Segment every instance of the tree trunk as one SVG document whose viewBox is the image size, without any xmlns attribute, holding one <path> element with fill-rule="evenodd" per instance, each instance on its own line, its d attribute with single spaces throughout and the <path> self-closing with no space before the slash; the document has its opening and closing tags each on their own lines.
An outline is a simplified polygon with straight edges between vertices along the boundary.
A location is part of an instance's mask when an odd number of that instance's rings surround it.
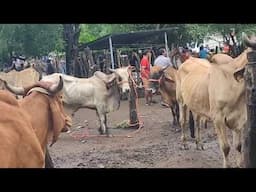
<svg viewBox="0 0 256 192">
<path fill-rule="evenodd" d="M 69 75 L 74 74 L 74 66 L 71 65 L 76 63 L 74 61 L 78 55 L 78 43 L 80 32 L 79 24 L 63 24 L 64 32 L 64 41 L 66 42 L 65 46 L 66 54 L 66 66 L 67 74 Z"/>
<path fill-rule="evenodd" d="M 93 74 L 95 70 L 94 71 L 95 67 L 95 64 L 92 54 L 91 50 L 89 48 L 85 48 L 84 51 L 87 59 L 88 67 L 87 65 L 88 71 L 88 77 L 91 77 Z"/>
<path fill-rule="evenodd" d="M 255 50 L 248 53 L 247 52 L 248 63 L 246 66 L 245 76 L 246 84 L 246 92 L 247 112 L 247 123 L 244 132 L 243 154 L 245 166 L 247 168 L 256 168 L 256 52 Z"/>
</svg>

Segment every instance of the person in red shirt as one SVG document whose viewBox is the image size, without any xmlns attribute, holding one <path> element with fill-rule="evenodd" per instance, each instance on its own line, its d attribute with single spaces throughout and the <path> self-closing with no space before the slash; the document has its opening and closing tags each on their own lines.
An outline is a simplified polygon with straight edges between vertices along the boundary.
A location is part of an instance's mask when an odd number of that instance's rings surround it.
<svg viewBox="0 0 256 192">
<path fill-rule="evenodd" d="M 225 54 L 229 54 L 229 45 L 226 43 L 224 43 L 223 50 L 224 55 Z"/>
<path fill-rule="evenodd" d="M 141 69 L 141 77 L 145 91 L 146 105 L 150 105 L 152 102 L 152 92 L 149 87 L 149 83 L 148 79 L 149 81 L 150 71 L 150 66 L 149 57 L 151 53 L 150 50 L 147 50 L 143 52 L 143 56 L 140 63 Z M 150 98 L 150 102 L 149 100 Z"/>
</svg>

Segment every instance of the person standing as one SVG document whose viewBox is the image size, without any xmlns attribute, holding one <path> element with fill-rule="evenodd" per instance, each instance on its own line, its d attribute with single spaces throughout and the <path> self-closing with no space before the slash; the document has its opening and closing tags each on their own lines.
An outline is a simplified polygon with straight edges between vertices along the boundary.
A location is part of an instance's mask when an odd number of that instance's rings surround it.
<svg viewBox="0 0 256 192">
<path fill-rule="evenodd" d="M 149 87 L 149 83 L 150 69 L 150 65 L 149 58 L 151 53 L 150 50 L 147 50 L 143 52 L 143 56 L 140 63 L 141 69 L 141 77 L 143 84 L 145 92 L 146 105 L 151 105 L 152 101 L 152 92 L 150 88 Z"/>
</svg>

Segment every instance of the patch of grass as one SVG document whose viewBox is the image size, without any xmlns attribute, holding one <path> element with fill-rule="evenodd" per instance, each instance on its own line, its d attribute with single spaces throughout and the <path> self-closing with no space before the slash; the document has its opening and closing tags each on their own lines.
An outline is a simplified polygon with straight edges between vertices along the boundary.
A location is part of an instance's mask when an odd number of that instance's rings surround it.
<svg viewBox="0 0 256 192">
<path fill-rule="evenodd" d="M 116 125 L 114 128 L 120 129 L 123 128 L 129 128 L 130 126 L 129 125 L 129 121 L 127 120 L 125 120 L 117 124 Z"/>
</svg>

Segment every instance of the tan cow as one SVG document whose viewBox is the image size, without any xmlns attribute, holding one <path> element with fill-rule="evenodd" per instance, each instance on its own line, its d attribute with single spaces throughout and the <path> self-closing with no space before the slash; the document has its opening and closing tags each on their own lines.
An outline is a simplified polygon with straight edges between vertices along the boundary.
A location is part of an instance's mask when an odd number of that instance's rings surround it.
<svg viewBox="0 0 256 192">
<path fill-rule="evenodd" d="M 197 66 L 196 69 L 187 73 L 187 70 L 182 70 L 189 67 L 187 62 L 184 62 L 178 71 L 177 98 L 181 106 L 181 114 L 182 140 L 185 147 L 186 145 L 186 135 L 184 130 L 186 118 L 185 112 L 187 106 L 196 116 L 197 138 L 196 142 L 200 147 L 200 119 L 203 118 L 212 120 L 218 137 L 220 146 L 223 156 L 223 167 L 230 167 L 228 156 L 230 149 L 226 133 L 226 128 L 230 128 L 233 133 L 235 145 L 238 152 L 241 153 L 241 132 L 244 128 L 247 117 L 246 116 L 245 93 L 245 87 L 243 77 L 244 68 L 248 61 L 247 58 L 247 53 L 251 50 L 248 48 L 239 56 L 229 63 L 231 65 L 216 65 L 197 63 L 193 63 L 190 59 L 191 65 Z"/>
<path fill-rule="evenodd" d="M 27 95 L 22 99 L 18 100 L 18 104 L 20 108 L 25 112 L 22 112 L 28 116 L 29 122 L 32 126 L 36 134 L 36 138 L 39 142 L 41 146 L 41 149 L 45 157 L 47 144 L 48 142 L 48 138 L 52 137 L 51 145 L 56 142 L 59 135 L 61 131 L 66 130 L 71 126 L 71 120 L 64 112 L 61 96 L 59 93 L 63 86 L 63 81 L 60 77 L 60 82 L 56 84 L 47 84 L 40 82 L 25 88 L 21 87 L 16 87 L 6 84 L 7 89 L 12 92 L 19 95 Z"/>
<path fill-rule="evenodd" d="M 21 71 L 12 70 L 7 73 L 3 72 L 0 72 L 0 79 L 4 80 L 9 84 L 15 86 L 28 86 L 40 80 L 41 77 L 39 72 L 32 66 L 32 67 L 27 68 Z"/>
<path fill-rule="evenodd" d="M 213 64 L 227 64 L 231 62 L 232 60 L 233 62 L 233 58 L 226 54 L 220 53 L 216 54 L 215 54 L 208 60 Z"/>
</svg>

